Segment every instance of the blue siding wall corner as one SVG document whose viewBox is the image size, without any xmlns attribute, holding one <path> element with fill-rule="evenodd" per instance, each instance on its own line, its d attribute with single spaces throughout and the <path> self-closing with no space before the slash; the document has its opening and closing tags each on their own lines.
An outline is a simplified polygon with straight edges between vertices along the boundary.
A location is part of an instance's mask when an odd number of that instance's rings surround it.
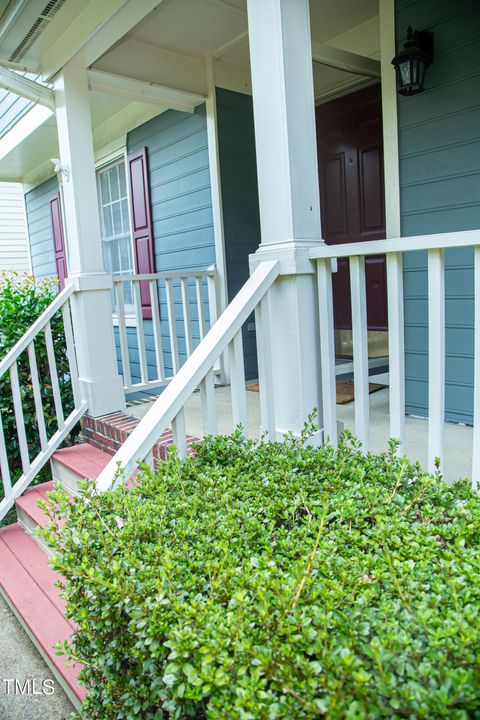
<svg viewBox="0 0 480 720">
<path fill-rule="evenodd" d="M 221 178 L 228 293 L 229 301 L 233 298 L 249 277 L 249 265 L 248 256 L 256 251 L 260 243 L 260 223 L 253 112 L 253 104 L 250 96 L 222 89 L 217 89 L 217 102 L 218 136 Z M 254 318 L 253 315 L 244 326 L 243 334 L 246 379 L 255 379 L 258 375 Z"/>
<path fill-rule="evenodd" d="M 201 105 L 192 114 L 169 110 L 130 132 L 127 137 L 127 149 L 129 153 L 146 147 L 148 156 L 154 248 L 156 271 L 187 270 L 204 268 L 215 263 L 215 255 L 205 105 Z M 181 364 L 185 359 L 185 335 L 181 315 L 181 297 L 179 285 L 175 283 L 174 293 Z M 152 323 L 148 320 L 144 320 L 149 378 L 155 378 L 155 356 Z M 128 332 L 132 378 L 133 382 L 140 382 L 136 329 L 130 327 Z M 169 348 L 165 290 L 163 284 L 159 288 L 160 312 L 164 347 Z M 166 372 L 172 372 L 171 354 L 166 351 L 164 359 Z M 193 322 L 194 345 L 199 340 L 198 323 Z M 119 338 L 116 332 L 117 354 L 120 363 Z M 192 303 L 195 297 L 193 284 L 190 290 Z"/>
<path fill-rule="evenodd" d="M 27 222 L 33 273 L 37 278 L 48 277 L 56 277 L 57 273 L 54 250 L 53 235 L 50 212 L 50 199 L 59 189 L 57 177 L 54 176 L 31 190 L 25 194 L 25 199 Z"/>
<path fill-rule="evenodd" d="M 434 33 L 434 59 L 426 74 L 426 92 L 409 98 L 398 98 L 402 235 L 406 236 L 475 229 L 480 227 L 480 5 L 479 0 L 458 0 L 453 4 L 447 0 L 396 0 L 397 47 L 401 47 L 408 25 L 418 29 L 426 29 Z M 446 420 L 471 423 L 473 406 L 473 252 L 465 248 L 446 252 Z M 405 259 L 405 305 L 406 395 L 407 413 L 423 416 L 428 415 L 427 253 L 411 253 Z"/>
</svg>

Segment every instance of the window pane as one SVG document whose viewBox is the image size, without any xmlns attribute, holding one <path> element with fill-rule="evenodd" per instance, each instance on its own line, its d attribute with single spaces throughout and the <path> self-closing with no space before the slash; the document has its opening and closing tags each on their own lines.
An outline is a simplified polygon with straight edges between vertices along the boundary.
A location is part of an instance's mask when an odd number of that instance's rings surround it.
<svg viewBox="0 0 480 720">
<path fill-rule="evenodd" d="M 109 172 L 110 178 L 110 186 L 111 198 L 112 202 L 119 199 L 120 193 L 119 193 L 118 170 L 118 166 L 114 166 L 116 167 L 111 168 Z"/>
<path fill-rule="evenodd" d="M 104 238 L 110 238 L 114 234 L 113 231 L 111 213 L 111 207 L 112 206 L 108 205 L 102 209 L 103 224 L 103 228 Z"/>
<path fill-rule="evenodd" d="M 125 167 L 122 161 L 122 163 L 118 165 L 118 170 L 120 186 L 120 195 L 123 199 L 127 197 L 126 176 Z"/>
<path fill-rule="evenodd" d="M 110 243 L 111 249 L 111 261 L 112 265 L 111 272 L 114 274 L 118 274 L 120 271 L 120 266 L 118 248 L 118 241 L 113 241 Z"/>
<path fill-rule="evenodd" d="M 111 246 L 109 242 L 102 242 L 103 250 L 104 265 L 106 272 L 110 273 L 112 272 L 111 251 Z"/>
<path fill-rule="evenodd" d="M 113 235 L 119 235 L 123 234 L 121 211 L 120 202 L 116 202 L 112 204 L 113 226 Z"/>
<path fill-rule="evenodd" d="M 128 272 L 132 266 L 131 252 L 129 238 L 123 238 L 118 241 L 119 257 L 119 261 L 120 267 L 124 272 Z"/>
<path fill-rule="evenodd" d="M 101 197 L 101 201 L 102 205 L 110 202 L 110 193 L 109 189 L 108 176 L 106 172 L 101 172 L 100 175 Z"/>
<path fill-rule="evenodd" d="M 130 223 L 129 214 L 128 201 L 124 198 L 121 203 L 122 210 L 123 230 L 124 233 L 130 233 Z"/>
</svg>

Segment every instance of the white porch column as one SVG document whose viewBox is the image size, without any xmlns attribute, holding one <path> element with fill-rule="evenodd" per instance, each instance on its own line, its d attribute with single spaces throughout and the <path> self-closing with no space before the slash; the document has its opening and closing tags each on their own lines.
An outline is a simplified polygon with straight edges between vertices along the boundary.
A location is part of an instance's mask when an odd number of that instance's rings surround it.
<svg viewBox="0 0 480 720">
<path fill-rule="evenodd" d="M 321 243 L 319 193 L 310 28 L 308 0 L 248 0 L 248 17 L 262 242 L 258 251 L 251 259 L 251 266 L 260 259 L 278 258 L 282 265 L 282 275 L 271 290 L 270 309 L 275 417 L 276 428 L 279 435 L 289 430 L 298 434 L 311 410 L 317 406 L 319 425 L 322 429 L 321 387 L 319 352 L 318 296 L 316 292 L 315 269 L 308 257 L 308 249 Z"/>
<path fill-rule="evenodd" d="M 88 414 L 97 416 L 126 408 L 122 381 L 118 373 L 113 331 L 110 292 L 112 281 L 103 268 L 91 122 L 86 68 L 71 62 L 64 67 L 54 83 L 57 125 L 61 164 L 67 168 L 67 176 L 63 182 L 63 195 L 69 280 L 79 292 L 74 294 L 72 301 L 72 317 L 76 343 L 81 394 L 88 403 Z"/>
</svg>

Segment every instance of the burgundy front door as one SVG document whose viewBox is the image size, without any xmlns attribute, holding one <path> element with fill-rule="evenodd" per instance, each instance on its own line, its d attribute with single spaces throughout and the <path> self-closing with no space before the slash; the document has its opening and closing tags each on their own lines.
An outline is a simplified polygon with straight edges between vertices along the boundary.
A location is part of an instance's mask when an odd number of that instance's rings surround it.
<svg viewBox="0 0 480 720">
<path fill-rule="evenodd" d="M 385 233 L 382 123 L 380 85 L 375 85 L 316 107 L 317 140 L 323 237 L 328 244 L 337 244 L 384 239 Z M 386 266 L 384 254 L 366 258 L 367 316 L 369 330 L 387 330 Z M 351 329 L 350 283 L 348 259 L 339 259 L 338 272 L 333 275 L 335 329 Z"/>
</svg>

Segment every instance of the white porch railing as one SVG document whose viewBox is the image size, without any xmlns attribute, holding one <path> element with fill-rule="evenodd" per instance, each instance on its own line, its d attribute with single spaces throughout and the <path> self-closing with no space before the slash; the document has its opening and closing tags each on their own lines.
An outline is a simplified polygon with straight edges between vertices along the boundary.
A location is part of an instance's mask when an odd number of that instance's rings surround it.
<svg viewBox="0 0 480 720">
<path fill-rule="evenodd" d="M 309 254 L 317 263 L 319 304 L 320 308 L 321 362 L 324 420 L 325 434 L 335 445 L 337 441 L 337 424 L 335 394 L 335 363 L 332 292 L 332 259 L 348 257 L 350 262 L 350 273 L 355 401 L 355 434 L 367 450 L 369 445 L 369 393 L 365 267 L 365 256 L 386 253 L 387 271 L 389 352 L 390 436 L 400 439 L 402 450 L 405 434 L 405 368 L 404 333 L 403 255 L 407 252 L 428 251 L 428 402 L 429 406 L 428 427 L 428 470 L 433 473 L 437 456 L 443 464 L 444 453 L 443 442 L 445 411 L 445 283 L 444 250 L 450 248 L 474 247 L 475 344 L 474 371 L 474 392 L 472 482 L 475 488 L 480 474 L 480 230 L 463 232 L 410 237 L 381 241 L 318 247 Z"/>
<path fill-rule="evenodd" d="M 21 473 L 15 479 L 7 451 L 7 447 L 0 413 L 0 469 L 3 488 L 3 498 L 0 502 L 0 521 L 4 517 L 15 501 L 27 488 L 40 470 L 74 427 L 86 410 L 86 403 L 82 401 L 80 396 L 75 348 L 70 310 L 70 300 L 74 290 L 72 286 L 67 286 L 55 299 L 10 351 L 0 363 L 0 380 L 8 372 L 15 418 L 18 448 L 21 464 Z M 73 396 L 73 407 L 66 418 L 62 401 L 51 324 L 52 320 L 61 313 L 63 320 L 65 339 L 65 348 L 69 370 L 69 381 Z M 28 363 L 40 451 L 32 458 L 29 448 L 32 438 L 27 437 L 24 414 L 24 402 L 25 388 L 21 387 L 19 377 L 19 363 Z M 45 343 L 50 384 L 55 412 L 55 426 L 46 427 L 42 393 L 47 378 L 39 377 L 35 344 L 41 341 Z"/>
<path fill-rule="evenodd" d="M 122 372 L 125 392 L 143 391 L 163 386 L 170 382 L 180 368 L 182 354 L 187 360 L 206 333 L 207 327 L 213 325 L 217 318 L 216 272 L 213 266 L 204 270 L 113 276 L 114 283 Z M 148 283 L 151 318 L 145 320 L 142 309 L 141 286 Z M 133 380 L 131 353 L 138 356 L 138 380 Z M 151 334 L 146 334 L 147 322 L 151 325 Z M 170 361 L 168 371 L 165 362 L 166 356 Z M 133 332 L 127 331 L 130 324 Z M 152 357 L 149 363 L 147 352 Z M 163 302 L 160 306 L 159 296 Z"/>
<path fill-rule="evenodd" d="M 251 313 L 255 310 L 260 386 L 260 401 L 262 426 L 273 438 L 275 426 L 272 401 L 273 393 L 271 373 L 264 371 L 269 365 L 270 344 L 268 313 L 268 291 L 278 275 L 280 267 L 278 261 L 266 261 L 261 263 L 185 363 L 178 371 L 160 396 L 106 467 L 97 480 L 97 488 L 102 491 L 121 481 L 117 476 L 119 464 L 126 479 L 133 474 L 140 460 L 152 462 L 151 453 L 153 447 L 166 428 L 171 426 L 179 457 L 185 457 L 187 452 L 184 407 L 193 392 L 200 387 L 204 433 L 216 434 L 216 409 L 214 391 L 214 366 L 224 352 L 228 352 L 233 422 L 234 426 L 241 423 L 247 433 L 246 393 L 242 336 L 242 327 Z"/>
</svg>

